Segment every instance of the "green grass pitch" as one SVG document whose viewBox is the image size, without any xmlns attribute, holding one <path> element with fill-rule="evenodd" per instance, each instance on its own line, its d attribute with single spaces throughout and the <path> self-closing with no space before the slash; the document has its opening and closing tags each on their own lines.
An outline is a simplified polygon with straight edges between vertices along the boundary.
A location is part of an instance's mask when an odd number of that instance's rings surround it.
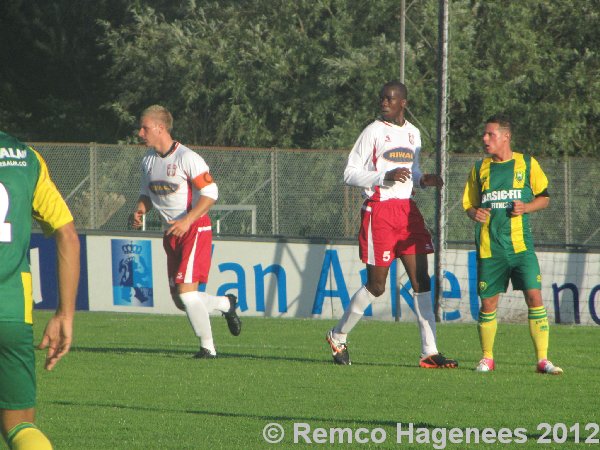
<svg viewBox="0 0 600 450">
<path fill-rule="evenodd" d="M 240 337 L 229 336 L 224 318 L 214 316 L 212 322 L 219 358 L 215 360 L 196 360 L 191 357 L 198 345 L 185 316 L 82 312 L 76 315 L 74 346 L 52 372 L 42 370 L 44 352 L 36 351 L 38 367 L 38 425 L 48 434 L 57 449 L 236 449 L 308 447 L 303 438 L 295 445 L 293 435 L 294 423 L 308 423 L 312 440 L 314 429 L 348 428 L 386 431 L 384 443 L 347 441 L 311 444 L 323 448 L 443 448 L 441 443 L 417 443 L 397 442 L 397 423 L 430 430 L 459 428 L 526 429 L 527 442 L 523 444 L 453 444 L 447 440 L 444 448 L 537 448 L 545 429 L 538 429 L 539 423 L 564 424 L 568 428 L 580 426 L 579 441 L 584 441 L 594 430 L 585 430 L 586 423 L 600 423 L 600 359 L 597 355 L 600 327 L 551 326 L 550 359 L 565 370 L 563 377 L 536 374 L 533 348 L 526 324 L 499 324 L 495 349 L 496 371 L 485 375 L 472 371 L 480 356 L 476 324 L 438 324 L 439 349 L 460 362 L 457 370 L 435 370 L 418 368 L 419 338 L 416 324 L 363 320 L 350 336 L 349 349 L 354 365 L 347 367 L 333 366 L 324 335 L 335 322 L 327 320 L 244 318 Z M 263 428 L 272 421 L 281 425 L 286 434 L 281 444 L 268 444 L 263 437 Z M 542 447 L 563 449 L 590 447 L 577 441 L 573 430 L 564 444 L 554 443 Z M 49 313 L 36 310 L 36 337 L 38 341 Z M 557 439 L 561 439 L 561 424 L 555 429 Z M 369 440 L 370 433 L 357 436 Z M 375 434 L 375 440 L 380 441 L 383 435 Z"/>
</svg>

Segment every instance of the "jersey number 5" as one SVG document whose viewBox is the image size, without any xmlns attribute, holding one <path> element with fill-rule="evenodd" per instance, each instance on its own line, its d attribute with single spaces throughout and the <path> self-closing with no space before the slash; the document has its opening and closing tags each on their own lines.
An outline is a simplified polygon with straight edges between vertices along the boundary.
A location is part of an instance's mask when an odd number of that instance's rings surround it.
<svg viewBox="0 0 600 450">
<path fill-rule="evenodd" d="M 8 193 L 6 189 L 2 183 L 0 183 L 0 242 L 11 242 L 12 238 L 11 227 L 10 223 L 5 222 L 8 211 L 9 203 L 9 198 Z"/>
</svg>

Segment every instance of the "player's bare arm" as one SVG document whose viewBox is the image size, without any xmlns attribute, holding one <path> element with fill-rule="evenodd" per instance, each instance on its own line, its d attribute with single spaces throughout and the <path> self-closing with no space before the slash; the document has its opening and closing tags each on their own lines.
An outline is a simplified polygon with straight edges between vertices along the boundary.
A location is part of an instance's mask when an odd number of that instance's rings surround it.
<svg viewBox="0 0 600 450">
<path fill-rule="evenodd" d="M 59 290 L 59 304 L 55 315 L 49 320 L 38 348 L 43 349 L 48 348 L 45 363 L 45 368 L 50 371 L 55 365 L 70 349 L 72 341 L 72 331 L 80 269 L 80 241 L 72 221 L 55 231 L 57 250 L 57 259 Z"/>
<path fill-rule="evenodd" d="M 395 181 L 404 182 L 410 178 L 411 172 L 409 168 L 403 167 L 399 167 L 394 169 L 387 172 L 383 180 L 391 181 Z"/>
<path fill-rule="evenodd" d="M 183 236 L 188 231 L 190 226 L 199 218 L 208 213 L 210 209 L 215 202 L 215 200 L 206 196 L 201 196 L 195 206 L 183 218 L 168 222 L 171 226 L 166 232 L 167 235 L 172 234 L 178 237 Z"/>
<path fill-rule="evenodd" d="M 539 196 L 535 197 L 533 201 L 528 203 L 525 203 L 519 200 L 515 200 L 513 203 L 513 207 L 511 213 L 512 216 L 517 216 L 534 212 L 539 210 L 544 209 L 549 205 L 549 197 L 545 196 Z"/>
</svg>

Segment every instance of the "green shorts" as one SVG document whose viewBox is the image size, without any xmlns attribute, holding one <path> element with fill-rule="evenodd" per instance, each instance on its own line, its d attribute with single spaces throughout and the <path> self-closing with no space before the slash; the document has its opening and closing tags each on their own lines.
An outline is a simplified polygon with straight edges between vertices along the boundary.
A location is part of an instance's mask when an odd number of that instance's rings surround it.
<svg viewBox="0 0 600 450">
<path fill-rule="evenodd" d="M 31 324 L 12 322 L 0 322 L 0 408 L 18 410 L 31 408 L 35 406 L 36 391 L 35 372 L 35 357 L 33 345 L 33 328 Z"/>
<path fill-rule="evenodd" d="M 509 280 L 511 281 L 514 290 L 519 290 L 523 291 L 533 289 L 541 289 L 541 276 L 539 264 L 536 254 L 532 251 L 527 251 L 516 254 L 504 254 L 498 255 L 488 258 L 478 260 L 478 293 L 481 298 L 488 298 L 507 291 Z"/>
</svg>

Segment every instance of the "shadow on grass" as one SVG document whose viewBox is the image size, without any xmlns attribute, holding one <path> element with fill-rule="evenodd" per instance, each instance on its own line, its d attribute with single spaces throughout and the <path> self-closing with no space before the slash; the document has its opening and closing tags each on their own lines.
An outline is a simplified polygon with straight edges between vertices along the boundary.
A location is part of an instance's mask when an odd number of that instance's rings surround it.
<svg viewBox="0 0 600 450">
<path fill-rule="evenodd" d="M 117 354 L 138 354 L 161 355 L 167 357 L 191 357 L 195 351 L 183 349 L 162 348 L 155 348 L 151 349 L 144 347 L 137 348 L 135 347 L 72 347 L 70 351 L 76 353 L 94 353 Z M 334 365 L 330 358 L 326 356 L 322 358 L 314 358 L 287 356 L 264 355 L 222 352 L 218 352 L 218 359 L 241 359 L 263 361 L 282 361 L 312 363 Z M 359 362 L 353 362 L 353 366 L 361 366 L 411 368 L 419 368 L 418 364 L 379 362 Z"/>
<path fill-rule="evenodd" d="M 450 430 L 455 428 L 463 430 L 472 427 L 454 426 L 447 423 L 439 424 L 434 424 L 426 422 L 414 422 L 399 420 L 364 420 L 338 417 L 312 416 L 268 415 L 222 411 L 212 411 L 196 409 L 181 409 L 157 408 L 111 403 L 93 403 L 62 401 L 51 401 L 47 403 L 59 406 L 74 407 L 105 408 L 157 413 L 161 414 L 170 413 L 179 413 L 205 416 L 256 420 L 268 422 L 317 423 L 333 423 L 337 429 L 342 425 L 347 425 L 357 428 L 361 426 L 367 426 L 371 429 L 377 427 L 388 427 L 396 429 L 399 424 L 407 427 L 402 433 L 419 434 L 418 428 L 425 428 L 431 431 L 437 429 Z M 527 436 L 528 440 L 536 440 L 545 435 L 541 433 L 527 432 L 522 434 Z M 576 442 L 575 436 L 569 435 L 565 442 Z M 407 429 L 412 425 L 414 431 L 410 433 Z M 476 430 L 482 433 L 484 430 Z"/>
<path fill-rule="evenodd" d="M 74 402 L 70 401 L 48 401 L 47 404 L 62 406 L 73 407 L 105 408 L 127 410 L 132 411 L 151 412 L 163 414 L 178 413 L 217 417 L 240 418 L 270 422 L 272 421 L 293 422 L 312 422 L 316 423 L 329 422 L 340 424 L 364 425 L 396 427 L 397 423 L 406 423 L 402 421 L 380 420 L 366 420 L 343 418 L 336 416 L 327 417 L 323 416 L 302 416 L 280 415 L 266 415 L 247 413 L 220 411 L 212 411 L 196 409 L 186 409 L 158 408 L 110 403 L 103 404 L 99 403 Z M 448 427 L 448 425 L 438 425 L 422 422 L 412 424 L 416 428 L 435 428 Z"/>
</svg>

